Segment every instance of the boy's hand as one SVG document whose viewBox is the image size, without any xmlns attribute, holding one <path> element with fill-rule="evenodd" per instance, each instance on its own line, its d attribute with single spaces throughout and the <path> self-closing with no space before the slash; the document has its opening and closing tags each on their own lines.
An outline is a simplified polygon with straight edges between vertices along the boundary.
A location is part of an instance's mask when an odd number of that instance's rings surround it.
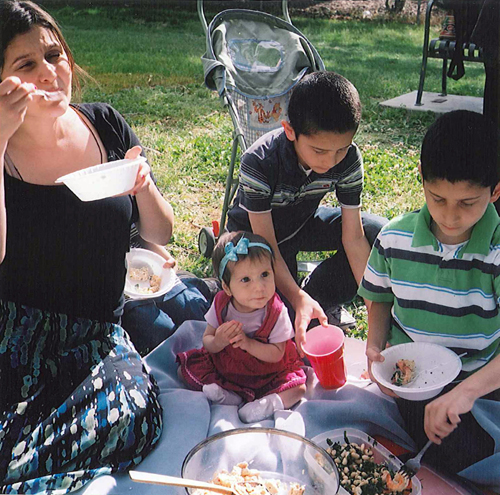
<svg viewBox="0 0 500 495">
<path fill-rule="evenodd" d="M 323 310 L 317 301 L 304 291 L 302 289 L 299 293 L 299 297 L 293 306 L 296 313 L 295 320 L 295 341 L 300 356 L 304 357 L 303 345 L 306 343 L 306 334 L 309 324 L 312 319 L 318 319 L 320 324 L 324 326 L 328 326 L 328 320 Z"/>
<path fill-rule="evenodd" d="M 216 329 L 214 337 L 214 341 L 216 345 L 223 348 L 230 344 L 232 339 L 236 337 L 242 330 L 242 323 L 232 320 L 222 324 Z"/>
<path fill-rule="evenodd" d="M 472 408 L 474 404 L 474 399 L 470 397 L 457 388 L 439 397 L 430 403 L 425 407 L 424 425 L 425 432 L 430 440 L 439 445 L 446 436 L 453 432 L 461 421 L 460 415 L 469 412 Z"/>
<path fill-rule="evenodd" d="M 392 397 L 398 397 L 396 393 L 377 382 L 372 373 L 371 368 L 373 362 L 381 362 L 386 361 L 384 357 L 381 353 L 380 349 L 377 347 L 371 346 L 373 347 L 367 347 L 366 352 L 368 368 L 368 372 L 371 380 L 376 383 L 381 391 L 385 394 Z"/>
</svg>

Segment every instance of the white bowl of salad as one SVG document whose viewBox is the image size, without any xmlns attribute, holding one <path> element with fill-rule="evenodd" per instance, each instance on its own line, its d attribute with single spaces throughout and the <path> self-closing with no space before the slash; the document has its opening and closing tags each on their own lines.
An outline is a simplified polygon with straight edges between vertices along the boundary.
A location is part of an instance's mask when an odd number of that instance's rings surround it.
<svg viewBox="0 0 500 495">
<path fill-rule="evenodd" d="M 413 342 L 392 346 L 381 352 L 386 361 L 380 362 L 373 362 L 371 370 L 373 376 L 379 384 L 393 391 L 401 398 L 414 401 L 421 401 L 435 397 L 450 383 L 458 376 L 462 368 L 461 358 L 453 351 L 443 346 L 425 342 Z"/>
</svg>

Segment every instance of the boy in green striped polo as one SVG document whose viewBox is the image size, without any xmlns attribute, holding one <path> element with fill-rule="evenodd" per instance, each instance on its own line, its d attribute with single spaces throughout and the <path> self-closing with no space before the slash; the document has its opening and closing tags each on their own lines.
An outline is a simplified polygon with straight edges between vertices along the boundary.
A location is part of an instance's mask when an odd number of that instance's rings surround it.
<svg viewBox="0 0 500 495">
<path fill-rule="evenodd" d="M 403 215 L 392 220 L 383 228 L 374 244 L 359 291 L 359 295 L 373 302 L 368 317 L 369 329 L 366 352 L 370 370 L 372 362 L 385 360 L 380 353 L 386 346 L 412 341 L 436 343 L 453 349 L 459 354 L 466 353 L 459 385 L 450 385 L 437 399 L 420 402 L 412 402 L 396 399 L 409 433 L 420 448 L 429 438 L 440 447 L 432 446 L 426 456 L 439 466 L 457 473 L 493 454 L 494 444 L 490 431 L 470 412 L 478 398 L 497 400 L 500 395 L 500 219 L 492 203 L 500 197 L 499 144 L 498 128 L 481 115 L 467 111 L 455 111 L 443 115 L 430 126 L 423 140 L 419 169 L 426 201 L 421 210 Z M 379 385 L 384 393 L 395 396 L 391 391 Z M 500 406 L 497 420 L 500 424 Z"/>
</svg>

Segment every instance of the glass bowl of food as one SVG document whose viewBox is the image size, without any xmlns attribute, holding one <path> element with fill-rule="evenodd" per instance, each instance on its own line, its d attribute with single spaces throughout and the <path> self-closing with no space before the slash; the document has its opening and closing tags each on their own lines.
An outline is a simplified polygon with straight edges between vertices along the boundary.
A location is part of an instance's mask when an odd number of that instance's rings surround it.
<svg viewBox="0 0 500 495">
<path fill-rule="evenodd" d="M 218 433 L 202 441 L 189 452 L 184 460 L 181 471 L 181 477 L 214 483 L 232 488 L 239 495 L 335 495 L 339 490 L 339 474 L 334 462 L 324 449 L 300 435 L 272 428 L 240 428 Z M 213 495 L 210 491 L 186 488 L 188 495 Z"/>
</svg>

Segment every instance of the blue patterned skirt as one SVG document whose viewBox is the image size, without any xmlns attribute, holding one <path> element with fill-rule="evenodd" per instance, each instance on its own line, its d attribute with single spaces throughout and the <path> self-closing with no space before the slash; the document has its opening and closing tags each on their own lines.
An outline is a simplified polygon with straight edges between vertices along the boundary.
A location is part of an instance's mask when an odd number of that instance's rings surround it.
<svg viewBox="0 0 500 495">
<path fill-rule="evenodd" d="M 157 398 L 158 388 L 153 378 L 149 376 L 139 355 L 121 327 L 110 323 L 102 323 L 39 310 L 0 301 L 0 493 L 17 494 L 48 494 L 55 490 L 62 494 L 78 489 L 97 476 L 128 470 L 147 456 L 160 437 L 162 428 L 162 410 Z"/>
</svg>

